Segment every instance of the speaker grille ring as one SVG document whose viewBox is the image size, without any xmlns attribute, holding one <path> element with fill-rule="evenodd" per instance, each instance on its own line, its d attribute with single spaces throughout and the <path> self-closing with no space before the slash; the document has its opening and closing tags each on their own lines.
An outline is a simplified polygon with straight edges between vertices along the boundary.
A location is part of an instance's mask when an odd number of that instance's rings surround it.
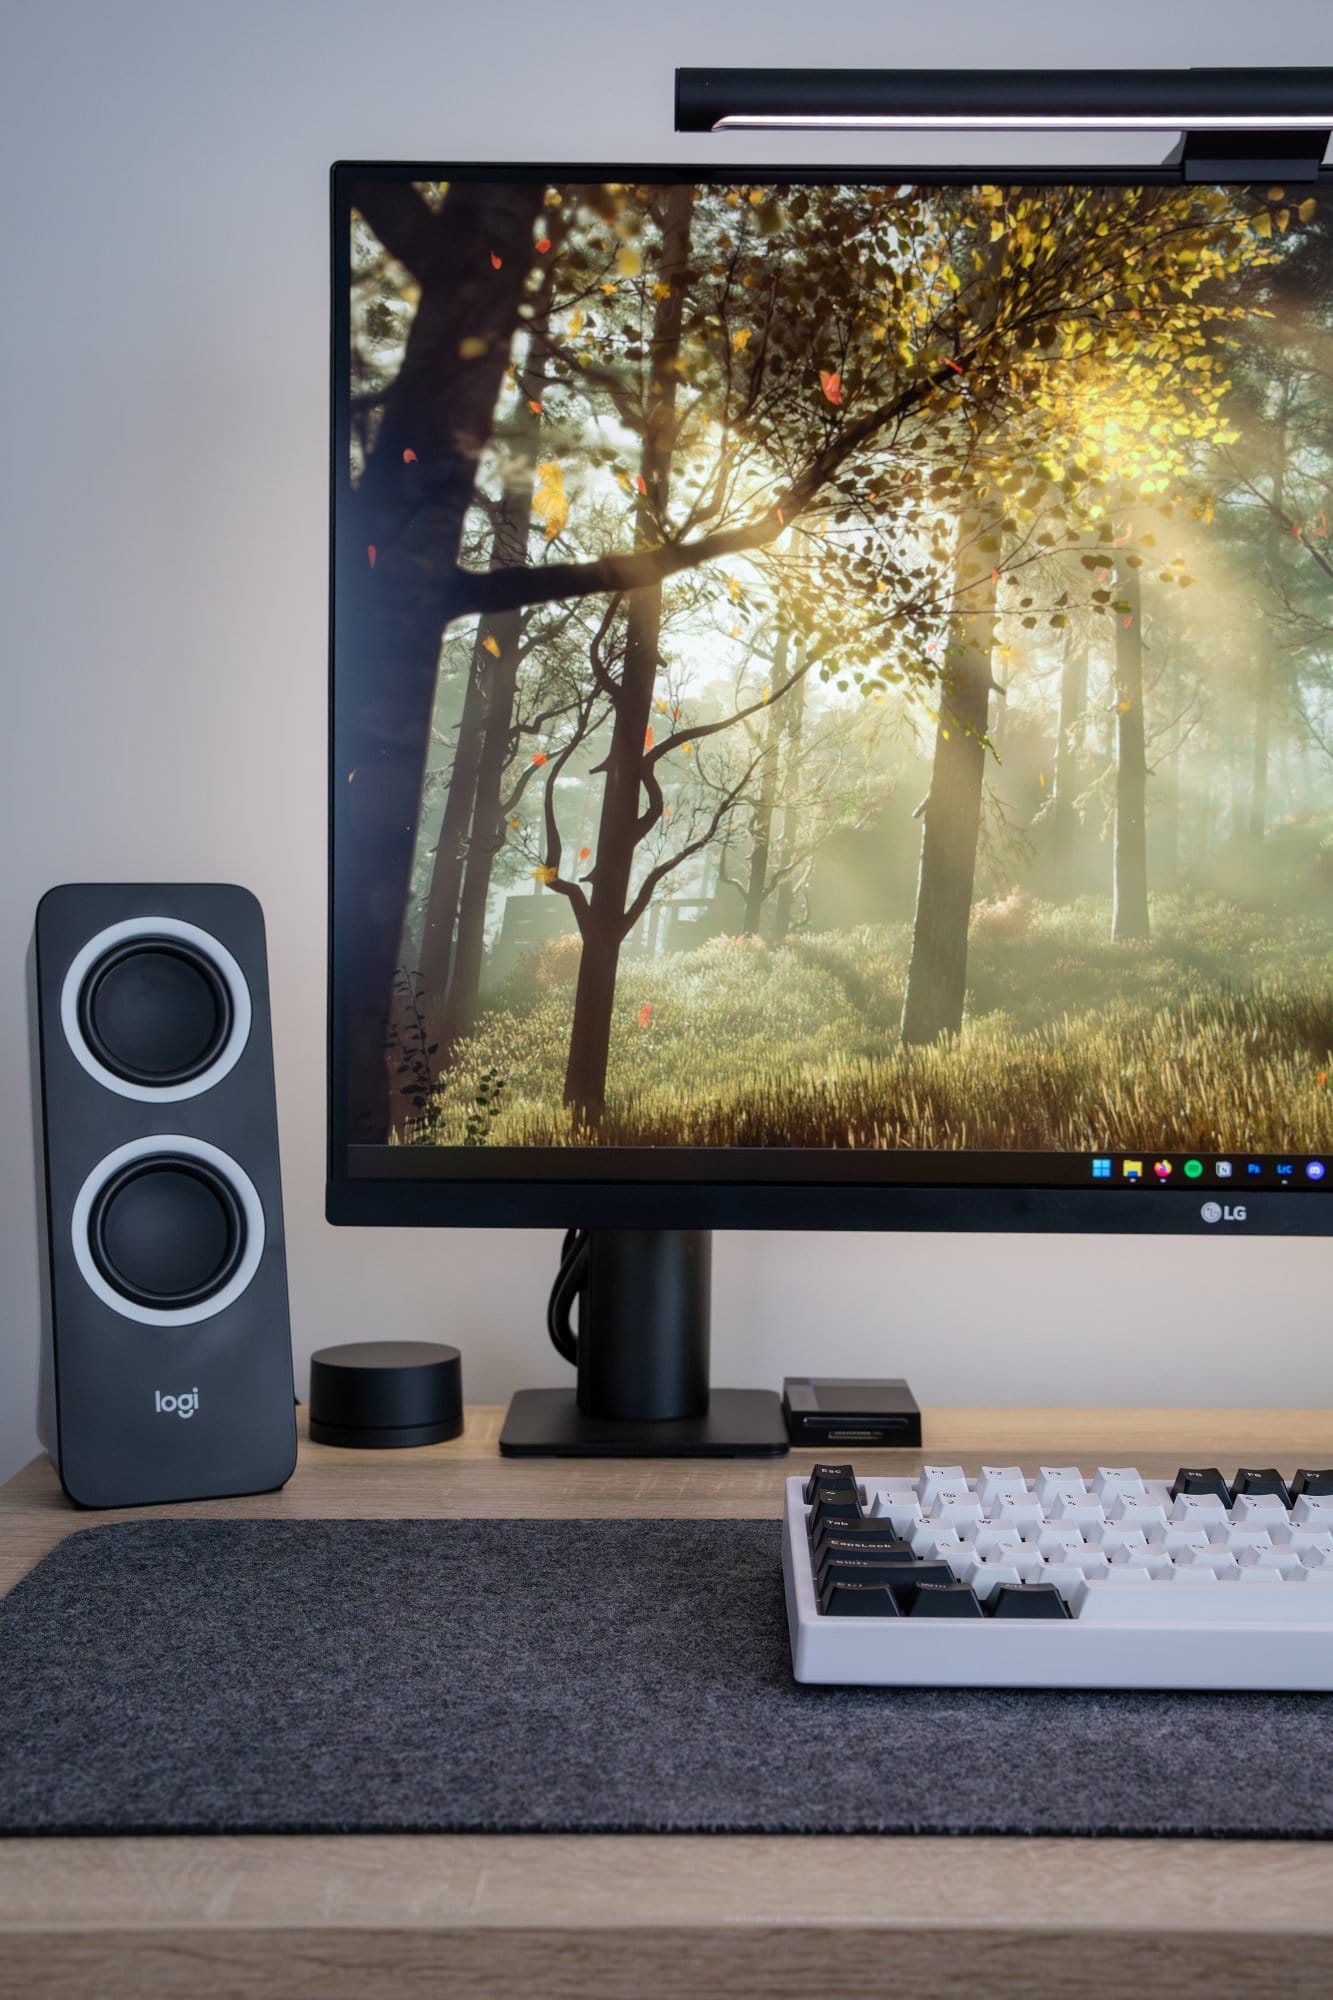
<svg viewBox="0 0 1333 2000">
<path fill-rule="evenodd" d="M 70 1238 L 75 1262 L 87 1287 L 111 1310 L 142 1325 L 163 1328 L 196 1324 L 224 1311 L 242 1296 L 259 1268 L 265 1241 L 264 1210 L 253 1181 L 230 1155 L 200 1139 L 178 1133 L 141 1136 L 106 1155 L 85 1178 L 71 1211 Z"/>
<path fill-rule="evenodd" d="M 210 932 L 173 918 L 147 914 L 106 927 L 84 943 L 66 969 L 60 996 L 60 1021 L 70 1050 L 85 1071 L 106 1089 L 133 1101 L 161 1104 L 186 1100 L 214 1087 L 232 1070 L 247 1045 L 253 1016 L 248 985 L 237 959 Z"/>
</svg>

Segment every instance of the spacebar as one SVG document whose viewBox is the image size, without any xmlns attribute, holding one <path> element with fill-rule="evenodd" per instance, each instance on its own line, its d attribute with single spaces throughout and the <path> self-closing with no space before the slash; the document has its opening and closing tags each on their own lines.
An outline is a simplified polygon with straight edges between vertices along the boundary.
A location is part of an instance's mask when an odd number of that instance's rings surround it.
<svg viewBox="0 0 1333 2000">
<path fill-rule="evenodd" d="M 1079 1623 L 1105 1625 L 1125 1623 L 1191 1626 L 1258 1626 L 1321 1625 L 1333 1630 L 1333 1591 L 1287 1583 L 1249 1586 L 1244 1582 L 1219 1581 L 1214 1587 L 1174 1587 L 1170 1581 L 1120 1585 L 1090 1581 L 1080 1593 L 1071 1593 L 1071 1609 Z"/>
</svg>

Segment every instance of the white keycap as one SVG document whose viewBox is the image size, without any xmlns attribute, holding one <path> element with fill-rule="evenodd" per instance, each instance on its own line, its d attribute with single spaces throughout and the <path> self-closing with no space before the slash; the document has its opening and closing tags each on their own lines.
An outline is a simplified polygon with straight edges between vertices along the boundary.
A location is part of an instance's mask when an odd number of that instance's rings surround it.
<svg viewBox="0 0 1333 2000">
<path fill-rule="evenodd" d="M 982 1525 L 976 1530 L 975 1541 L 978 1556 L 984 1558 L 994 1556 L 1002 1550 L 1019 1550 L 1023 1545 L 1023 1539 L 1019 1530 L 1016 1526 L 1002 1524 Z"/>
<path fill-rule="evenodd" d="M 1210 1543 L 1215 1547 L 1226 1549 L 1238 1556 L 1245 1550 L 1270 1548 L 1274 1545 L 1267 1529 L 1257 1526 L 1237 1526 L 1229 1525 L 1210 1528 L 1209 1535 Z"/>
<path fill-rule="evenodd" d="M 1183 1581 L 1148 1581 L 1137 1587 L 1125 1583 L 1091 1582 L 1075 1595 L 1070 1608 L 1082 1623 L 1208 1624 L 1217 1626 L 1302 1624 L 1325 1623 L 1330 1616 L 1323 1590 L 1299 1588 L 1282 1580 L 1276 1573 L 1259 1571 L 1229 1583 L 1198 1586 Z"/>
<path fill-rule="evenodd" d="M 910 1539 L 912 1533 L 924 1520 L 919 1503 L 913 1493 L 906 1494 L 895 1492 L 876 1495 L 871 1504 L 870 1513 L 872 1518 L 889 1520 L 897 1535 Z"/>
<path fill-rule="evenodd" d="M 1053 1467 L 1043 1466 L 1038 1469 L 1036 1484 L 1037 1496 L 1048 1513 L 1058 1492 L 1081 1494 L 1087 1491 L 1079 1467 Z"/>
<path fill-rule="evenodd" d="M 910 1545 L 915 1556 L 927 1560 L 948 1560 L 954 1557 L 960 1557 L 973 1546 L 964 1542 L 957 1529 L 946 1524 L 925 1523 L 914 1530 L 910 1538 Z"/>
<path fill-rule="evenodd" d="M 1011 1489 L 1002 1489 L 991 1512 L 991 1520 L 1025 1529 L 1038 1527 L 1044 1520 L 1043 1510 L 1037 1497 L 1030 1492 L 1019 1493 Z"/>
<path fill-rule="evenodd" d="M 1045 1562 L 1041 1573 L 1033 1580 L 1050 1584 L 1057 1588 L 1067 1600 L 1075 1586 L 1081 1587 L 1085 1580 L 1082 1571 L 1072 1565 L 1055 1562 Z"/>
<path fill-rule="evenodd" d="M 1238 1524 L 1260 1523 L 1267 1525 L 1287 1522 L 1288 1511 L 1279 1495 L 1273 1494 L 1243 1495 L 1236 1498 L 1232 1511 L 1232 1518 Z"/>
<path fill-rule="evenodd" d="M 1037 1538 L 1037 1544 L 1040 1554 L 1047 1559 L 1059 1560 L 1064 1553 L 1076 1554 L 1082 1552 L 1087 1545 L 1081 1528 L 1072 1523 L 1056 1523 L 1042 1527 Z"/>
<path fill-rule="evenodd" d="M 1071 1558 L 1071 1564 L 1086 1579 L 1107 1574 L 1111 1566 L 1108 1557 L 1101 1551 L 1087 1547 L 1083 1552 Z"/>
<path fill-rule="evenodd" d="M 970 1585 L 980 1600 L 984 1602 L 999 1585 L 1019 1584 L 1022 1579 L 1016 1566 L 999 1560 L 985 1561 L 973 1556 L 963 1567 L 961 1579 Z"/>
<path fill-rule="evenodd" d="M 1021 1582 L 1026 1584 L 1043 1582 L 1047 1580 L 1045 1572 L 1046 1567 L 1041 1556 L 1028 1544 L 1022 1550 L 1013 1552 L 1012 1565 L 1017 1571 Z"/>
<path fill-rule="evenodd" d="M 1315 1527 L 1292 1526 L 1288 1523 L 1273 1525 L 1269 1532 L 1273 1545 L 1292 1547 L 1304 1555 L 1317 1551 L 1333 1555 L 1333 1532 Z"/>
<path fill-rule="evenodd" d="M 1226 1577 L 1237 1571 L 1240 1566 L 1238 1557 L 1230 1551 L 1218 1548 L 1211 1550 L 1207 1553 L 1197 1551 L 1197 1559 L 1190 1567 L 1198 1571 L 1206 1571 L 1211 1573 L 1216 1580 Z"/>
<path fill-rule="evenodd" d="M 1109 1557 L 1117 1551 L 1141 1550 L 1146 1552 L 1147 1540 L 1142 1528 L 1104 1522 L 1091 1526 L 1087 1531 L 1087 1539 L 1090 1545 L 1101 1548 Z"/>
<path fill-rule="evenodd" d="M 1025 1493 L 1028 1486 L 1021 1466 L 1006 1466 L 1000 1467 L 983 1465 L 980 1469 L 977 1482 L 977 1495 L 988 1512 L 994 1505 L 998 1493 L 1002 1488 Z"/>
<path fill-rule="evenodd" d="M 1226 1522 L 1227 1510 L 1220 1498 L 1215 1495 L 1189 1495 L 1181 1494 L 1174 1501 L 1170 1519 L 1176 1523 L 1201 1523 Z"/>
<path fill-rule="evenodd" d="M 1187 1524 L 1168 1524 L 1162 1531 L 1150 1530 L 1148 1536 L 1149 1546 L 1159 1548 L 1179 1561 L 1183 1553 L 1192 1548 L 1205 1550 L 1210 1546 L 1208 1525 L 1204 1522 Z"/>
<path fill-rule="evenodd" d="M 916 1495 L 925 1513 L 929 1514 L 941 1488 L 966 1489 L 968 1481 L 964 1470 L 960 1465 L 924 1465 L 916 1484 Z"/>
<path fill-rule="evenodd" d="M 1086 1494 L 1080 1495 L 1058 1492 L 1052 1505 L 1048 1510 L 1049 1518 L 1054 1521 L 1074 1523 L 1085 1529 L 1105 1521 L 1105 1514 L 1100 1500 Z"/>
<path fill-rule="evenodd" d="M 1166 1510 L 1161 1501 L 1145 1492 L 1141 1493 L 1122 1491 L 1115 1494 L 1106 1510 L 1109 1518 L 1117 1522 L 1140 1527 L 1146 1531 L 1153 1526 L 1166 1524 Z"/>
<path fill-rule="evenodd" d="M 1183 1570 L 1195 1567 L 1206 1568 L 1214 1557 L 1227 1552 L 1216 1545 L 1209 1542 L 1185 1544 L 1170 1552 L 1177 1567 Z"/>
<path fill-rule="evenodd" d="M 1287 1584 L 1303 1583 L 1327 1587 L 1333 1590 L 1333 1564 L 1324 1563 L 1317 1567 L 1310 1567 L 1307 1560 L 1307 1565 L 1286 1579 Z"/>
<path fill-rule="evenodd" d="M 1322 1497 L 1301 1495 L 1295 1502 L 1291 1511 L 1292 1522 L 1296 1525 L 1326 1527 L 1333 1526 L 1333 1497 Z"/>
<path fill-rule="evenodd" d="M 983 1521 L 983 1510 L 978 1499 L 966 1486 L 958 1487 L 940 1487 L 928 1515 L 931 1522 L 955 1525 L 966 1523 L 977 1525 Z"/>
<path fill-rule="evenodd" d="M 1094 1480 L 1094 1490 L 1106 1507 L 1116 1495 L 1130 1493 L 1141 1496 L 1144 1492 L 1144 1482 L 1135 1467 L 1099 1467 Z"/>
<path fill-rule="evenodd" d="M 1140 1559 L 1140 1566 L 1146 1569 L 1151 1577 L 1155 1579 L 1172 1576 L 1175 1571 L 1175 1565 L 1171 1557 L 1160 1551 L 1150 1548 Z"/>
<path fill-rule="evenodd" d="M 1270 1546 L 1241 1550 L 1238 1554 L 1238 1566 L 1246 1569 L 1259 1568 L 1276 1570 L 1285 1574 L 1303 1568 L 1302 1559 L 1296 1551 L 1289 1549 L 1280 1549 Z"/>
<path fill-rule="evenodd" d="M 1267 1589 L 1282 1585 L 1284 1581 L 1281 1572 L 1262 1566 L 1240 1567 L 1239 1562 L 1234 1573 L 1225 1574 L 1217 1580 L 1229 1588 L 1241 1586 L 1246 1589 L 1259 1588 Z"/>
</svg>

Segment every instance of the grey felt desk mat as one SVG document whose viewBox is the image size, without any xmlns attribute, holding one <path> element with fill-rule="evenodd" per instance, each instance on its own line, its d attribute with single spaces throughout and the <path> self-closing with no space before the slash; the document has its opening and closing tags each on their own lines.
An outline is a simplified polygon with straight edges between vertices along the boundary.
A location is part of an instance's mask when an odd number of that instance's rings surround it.
<svg viewBox="0 0 1333 2000">
<path fill-rule="evenodd" d="M 791 1680 L 776 1521 L 132 1522 L 71 1535 L 0 1603 L 0 1833 L 416 1831 L 880 1832 L 1324 1836 L 1333 1831 L 1333 1697 L 801 1689 Z"/>
</svg>

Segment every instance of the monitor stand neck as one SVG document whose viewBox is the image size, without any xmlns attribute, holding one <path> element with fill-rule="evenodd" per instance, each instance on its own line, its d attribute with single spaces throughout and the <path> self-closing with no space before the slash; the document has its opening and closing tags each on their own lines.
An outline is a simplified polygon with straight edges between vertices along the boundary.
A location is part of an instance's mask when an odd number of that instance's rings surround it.
<svg viewBox="0 0 1333 2000">
<path fill-rule="evenodd" d="M 505 1455 L 612 1456 L 775 1456 L 788 1450 L 787 1434 L 779 1396 L 772 1390 L 709 1390 L 711 1232 L 695 1230 L 589 1230 L 578 1270 L 577 1390 L 523 1390 L 514 1396 L 499 1443 Z M 576 1290 L 572 1283 L 563 1308 L 565 1321 Z"/>
</svg>

